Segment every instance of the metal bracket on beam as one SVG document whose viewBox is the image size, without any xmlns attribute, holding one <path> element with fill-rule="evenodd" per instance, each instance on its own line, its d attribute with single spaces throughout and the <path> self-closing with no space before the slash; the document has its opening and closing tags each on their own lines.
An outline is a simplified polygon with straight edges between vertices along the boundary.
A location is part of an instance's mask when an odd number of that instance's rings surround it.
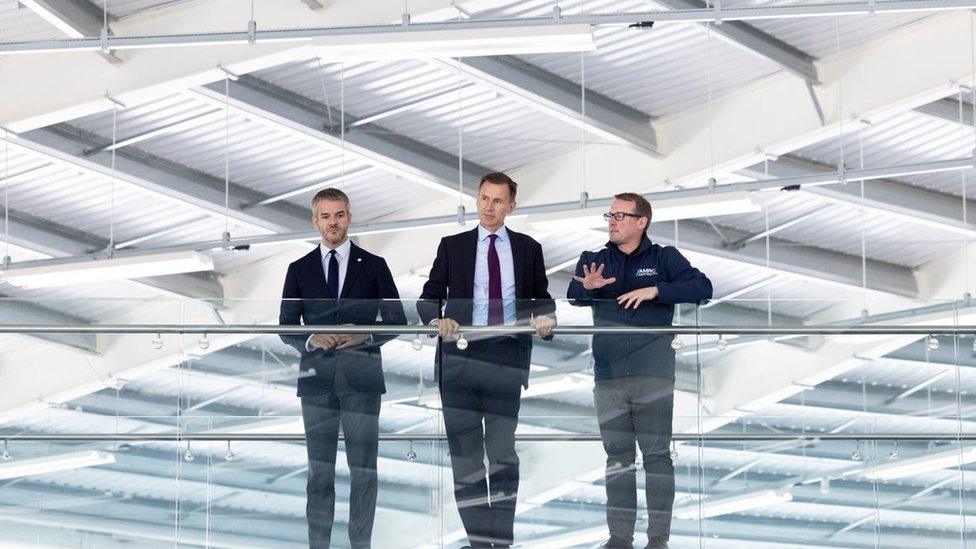
<svg viewBox="0 0 976 549">
<path fill-rule="evenodd" d="M 113 97 L 106 91 L 105 95 L 105 99 L 112 103 L 112 104 L 117 106 L 124 110 L 128 107 L 125 104 L 118 100 Z"/>
<path fill-rule="evenodd" d="M 558 23 L 562 16 L 561 9 L 561 8 L 558 4 L 553 7 L 552 17 L 554 21 L 554 22 Z"/>
<path fill-rule="evenodd" d="M 813 85 L 810 81 L 806 81 L 806 86 L 818 117 L 822 126 L 826 126 L 826 121 L 824 113 L 819 101 L 816 95 Z"/>
<path fill-rule="evenodd" d="M 239 80 L 240 76 L 239 74 L 232 71 L 223 66 L 220 62 L 216 67 L 226 75 L 228 79 L 235 82 Z"/>
<path fill-rule="evenodd" d="M 722 24 L 722 9 L 721 0 L 715 0 L 714 6 L 715 14 L 715 18 L 714 22 L 717 26 Z"/>
<path fill-rule="evenodd" d="M 101 30 L 100 37 L 100 43 L 101 51 L 103 55 L 110 55 L 110 49 L 108 43 L 108 26 L 103 26 Z"/>
<path fill-rule="evenodd" d="M 410 13 L 404 13 L 402 16 L 402 25 L 405 27 L 409 26 L 411 22 L 411 17 Z"/>
<path fill-rule="evenodd" d="M 252 19 L 248 23 L 248 31 L 247 29 L 248 37 L 248 43 L 252 44 L 256 43 L 256 38 L 257 26 L 256 21 Z"/>
</svg>

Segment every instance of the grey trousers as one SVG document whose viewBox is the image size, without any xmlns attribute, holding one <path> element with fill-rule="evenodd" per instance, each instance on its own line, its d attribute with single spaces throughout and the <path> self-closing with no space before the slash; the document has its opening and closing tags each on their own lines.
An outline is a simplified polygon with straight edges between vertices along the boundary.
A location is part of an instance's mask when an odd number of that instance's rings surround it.
<svg viewBox="0 0 976 549">
<path fill-rule="evenodd" d="M 648 538 L 667 541 L 670 532 L 671 514 L 675 491 L 674 470 L 669 448 L 672 432 L 674 380 L 647 376 L 631 376 L 621 378 L 597 381 L 594 390 L 594 398 L 603 445 L 607 455 L 606 475 L 607 517 L 610 535 L 623 541 L 633 541 L 637 506 L 635 458 L 637 445 L 642 453 L 645 479 L 648 514 Z"/>
<path fill-rule="evenodd" d="M 306 444 L 309 464 L 307 490 L 307 516 L 310 548 L 315 549 L 326 549 L 330 546 L 335 507 L 335 466 L 338 444 L 338 435 L 340 424 L 345 437 L 345 452 L 351 476 L 350 499 L 350 513 L 348 531 L 351 547 L 358 549 L 369 548 L 374 520 L 377 495 L 378 420 L 381 403 L 381 394 L 358 392 L 349 387 L 339 368 L 333 390 L 326 394 L 301 396 L 302 410 L 307 440 Z"/>
</svg>

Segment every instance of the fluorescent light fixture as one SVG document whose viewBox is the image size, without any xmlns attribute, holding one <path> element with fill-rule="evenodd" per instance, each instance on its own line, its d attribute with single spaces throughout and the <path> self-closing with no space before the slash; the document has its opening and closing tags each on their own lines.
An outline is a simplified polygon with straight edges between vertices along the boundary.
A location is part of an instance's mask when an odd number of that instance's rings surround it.
<svg viewBox="0 0 976 549">
<path fill-rule="evenodd" d="M 733 192 L 719 194 L 655 200 L 651 197 L 653 212 L 653 222 L 672 221 L 678 219 L 689 219 L 758 212 L 761 208 L 753 200 L 748 192 Z M 602 217 L 610 208 L 602 206 L 561 212 L 533 214 L 532 226 L 537 229 L 562 230 L 605 228 L 608 222 Z"/>
<path fill-rule="evenodd" d="M 873 467 L 869 466 L 856 471 L 868 479 L 891 480 L 969 464 L 976 461 L 976 448 L 965 449 L 961 451 L 957 448 L 952 450 L 900 461 L 891 462 Z"/>
<path fill-rule="evenodd" d="M 592 51 L 596 49 L 591 27 L 587 25 L 552 25 L 502 28 L 474 28 L 462 30 L 441 30 L 323 37 L 312 42 L 312 46 L 323 61 L 359 61 L 372 60 L 448 58 L 502 55 L 517 55 Z"/>
<path fill-rule="evenodd" d="M 253 38 L 260 44 L 289 43 L 313 47 L 324 60 L 335 61 L 472 56 L 592 51 L 596 49 L 590 24 L 565 24 L 553 25 L 541 23 L 536 25 L 501 27 L 476 27 L 437 29 L 391 26 L 258 30 L 253 36 L 246 32 L 229 32 L 136 36 L 109 36 L 107 46 L 113 50 L 224 46 L 246 44 Z M 102 41 L 90 38 L 52 41 L 45 40 L 0 43 L 0 54 L 33 54 L 42 53 L 96 51 L 101 49 Z"/>
<path fill-rule="evenodd" d="M 41 288 L 90 283 L 213 270 L 213 261 L 208 257 L 195 251 L 186 251 L 160 254 L 137 255 L 110 259 L 86 260 L 43 260 L 27 263 L 25 267 L 16 267 L 0 272 L 0 280 L 22 288 Z"/>
<path fill-rule="evenodd" d="M 792 501 L 792 495 L 787 491 L 763 490 L 758 492 L 729 497 L 713 499 L 707 499 L 700 505 L 696 503 L 675 508 L 673 513 L 676 518 L 686 520 L 695 520 L 736 513 L 784 502 Z"/>
<path fill-rule="evenodd" d="M 64 20 L 57 14 L 45 6 L 35 0 L 19 0 L 19 3 L 58 29 L 71 38 L 84 38 L 84 34 L 72 26 L 69 22 Z"/>
<path fill-rule="evenodd" d="M 16 460 L 0 464 L 0 479 L 7 479 L 76 469 L 86 467 L 111 464 L 115 463 L 115 455 L 97 451 L 81 451 L 76 452 L 22 460 Z"/>
</svg>

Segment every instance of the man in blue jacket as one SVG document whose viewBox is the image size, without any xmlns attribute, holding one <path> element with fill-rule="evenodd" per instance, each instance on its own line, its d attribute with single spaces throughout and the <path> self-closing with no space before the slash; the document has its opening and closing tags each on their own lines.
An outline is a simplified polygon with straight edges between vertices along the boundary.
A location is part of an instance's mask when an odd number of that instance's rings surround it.
<svg viewBox="0 0 976 549">
<path fill-rule="evenodd" d="M 595 370 L 594 400 L 603 443 L 607 456 L 606 480 L 608 525 L 611 537 L 602 547 L 613 548 L 632 548 L 636 518 L 636 493 L 635 446 L 639 445 L 644 462 L 648 516 L 648 549 L 667 548 L 675 489 L 673 464 L 669 452 L 672 430 L 675 355 L 671 345 L 672 336 L 661 334 L 596 334 L 592 342 Z M 652 217 L 651 204 L 636 192 L 616 195 L 609 212 L 603 215 L 608 220 L 609 241 L 603 250 L 582 253 L 567 295 L 577 305 L 591 306 L 595 326 L 667 326 L 672 324 L 675 303 L 699 302 L 712 298 L 712 285 L 708 278 L 688 262 L 677 249 L 653 244 L 645 234 Z"/>
<path fill-rule="evenodd" d="M 378 419 L 385 387 L 380 346 L 396 336 L 382 335 L 313 333 L 309 334 L 282 334 L 281 339 L 301 353 L 300 369 L 305 375 L 298 380 L 298 395 L 301 399 L 309 464 L 307 487 L 307 514 L 310 549 L 326 549 L 330 546 L 335 504 L 335 465 L 340 424 L 345 437 L 345 451 L 351 477 L 348 531 L 351 548 L 366 549 L 370 547 L 377 494 Z M 312 224 L 321 233 L 321 242 L 306 255 L 289 265 L 283 289 L 279 321 L 280 325 L 406 324 L 406 318 L 393 277 L 384 259 L 350 243 L 347 232 L 352 219 L 348 197 L 340 189 L 328 188 L 318 192 L 312 200 Z"/>
</svg>

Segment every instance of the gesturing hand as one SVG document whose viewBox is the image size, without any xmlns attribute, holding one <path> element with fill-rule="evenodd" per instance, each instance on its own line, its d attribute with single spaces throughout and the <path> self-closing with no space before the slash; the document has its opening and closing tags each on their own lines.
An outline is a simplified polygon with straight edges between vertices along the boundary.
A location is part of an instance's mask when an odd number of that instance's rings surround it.
<svg viewBox="0 0 976 549">
<path fill-rule="evenodd" d="M 598 267 L 594 262 L 589 265 L 583 264 L 583 277 L 573 276 L 574 280 L 581 283 L 586 290 L 592 290 L 601 288 L 616 281 L 616 277 L 604 278 L 602 275 L 605 265 L 601 263 Z"/>
</svg>

